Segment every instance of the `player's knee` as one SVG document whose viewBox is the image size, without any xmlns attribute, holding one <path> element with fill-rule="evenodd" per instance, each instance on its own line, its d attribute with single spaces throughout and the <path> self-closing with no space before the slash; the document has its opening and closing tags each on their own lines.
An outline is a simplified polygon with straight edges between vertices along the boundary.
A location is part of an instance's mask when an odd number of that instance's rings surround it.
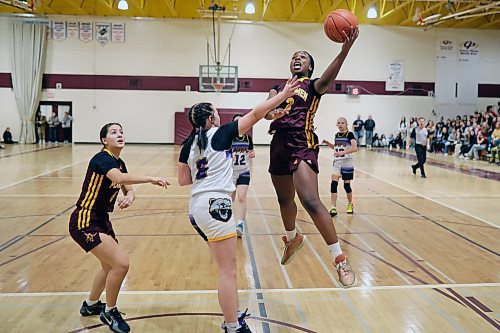
<svg viewBox="0 0 500 333">
<path fill-rule="evenodd" d="M 338 183 L 338 182 L 333 180 L 332 182 L 331 180 L 331 193 L 337 193 Z"/>
<path fill-rule="evenodd" d="M 278 202 L 280 206 L 286 206 L 292 204 L 294 204 L 294 198 L 293 196 L 283 195 L 278 194 Z"/>
<path fill-rule="evenodd" d="M 237 196 L 237 200 L 236 198 L 238 204 L 240 205 L 245 204 L 246 200 L 246 198 L 242 196 Z"/>
<path fill-rule="evenodd" d="M 351 193 L 352 191 L 352 187 L 351 189 L 350 183 L 344 183 L 344 188 L 346 192 L 347 193 Z"/>
<path fill-rule="evenodd" d="M 319 211 L 319 210 L 321 203 L 318 199 L 314 198 L 306 198 L 301 200 L 301 203 L 308 213 L 313 214 Z"/>
</svg>

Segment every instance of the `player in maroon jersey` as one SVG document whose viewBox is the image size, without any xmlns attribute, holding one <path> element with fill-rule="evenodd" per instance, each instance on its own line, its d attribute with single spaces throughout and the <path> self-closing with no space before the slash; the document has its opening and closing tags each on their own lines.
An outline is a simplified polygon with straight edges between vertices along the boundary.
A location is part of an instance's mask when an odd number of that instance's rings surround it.
<svg viewBox="0 0 500 333">
<path fill-rule="evenodd" d="M 320 78 L 311 79 L 314 68 L 314 61 L 311 55 L 305 51 L 295 52 L 290 62 L 290 72 L 300 78 L 300 86 L 295 91 L 295 95 L 290 97 L 275 110 L 269 112 L 266 118 L 272 120 L 269 133 L 273 135 L 270 152 L 270 165 L 269 170 L 278 198 L 282 218 L 287 236 L 282 236 L 285 247 L 281 264 L 286 265 L 291 261 L 296 253 L 304 244 L 305 236 L 296 231 L 295 221 L 297 213 L 297 209 L 294 199 L 296 191 L 301 202 L 326 242 L 333 256 L 333 263 L 338 273 L 341 284 L 345 287 L 349 287 L 355 284 L 356 277 L 340 247 L 336 231 L 328 211 L 320 200 L 318 190 L 318 139 L 314 131 L 314 119 L 321 97 L 336 77 L 350 49 L 358 36 L 359 32 L 357 28 L 353 28 L 345 41 L 340 52 L 327 68 Z M 284 83 L 272 88 L 269 94 L 269 98 L 277 94 L 282 88 Z"/>
<path fill-rule="evenodd" d="M 119 190 L 123 191 L 124 197 L 118 199 L 118 206 L 122 209 L 126 208 L 132 204 L 135 198 L 132 184 L 148 183 L 164 187 L 170 184 L 163 178 L 129 174 L 124 162 L 119 158 L 125 143 L 122 127 L 119 123 L 108 123 L 100 130 L 100 140 L 105 147 L 90 160 L 82 188 L 82 192 L 76 204 L 76 208 L 71 215 L 69 225 L 69 232 L 74 241 L 80 245 L 85 252 L 90 252 L 99 259 L 102 268 L 96 274 L 93 281 L 89 299 L 83 302 L 80 312 L 82 316 L 99 315 L 102 322 L 110 327 L 113 332 L 129 332 L 130 328 L 116 308 L 116 302 L 121 285 L 127 273 L 129 265 L 128 256 L 118 245 L 112 225 L 109 219 L 109 213 L 113 211 Z M 106 303 L 102 303 L 99 299 L 105 288 L 106 292 Z"/>
</svg>

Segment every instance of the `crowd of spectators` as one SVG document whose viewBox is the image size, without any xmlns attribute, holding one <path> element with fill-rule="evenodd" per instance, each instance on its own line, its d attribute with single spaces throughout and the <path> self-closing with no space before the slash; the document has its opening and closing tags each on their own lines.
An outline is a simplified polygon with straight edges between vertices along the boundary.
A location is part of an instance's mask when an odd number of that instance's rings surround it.
<svg viewBox="0 0 500 333">
<path fill-rule="evenodd" d="M 477 111 L 472 115 L 458 115 L 453 119 L 445 119 L 442 117 L 436 122 L 433 120 L 428 120 L 426 127 L 429 134 L 429 143 L 427 147 L 428 151 L 436 154 L 451 155 L 463 159 L 472 159 L 477 160 L 486 159 L 491 163 L 500 164 L 499 148 L 500 144 L 500 101 L 498 107 L 492 106 L 488 106 L 485 111 L 481 112 Z M 411 117 L 408 122 L 405 116 L 400 118 L 397 135 L 391 134 L 387 137 L 383 134 L 373 133 L 373 136 L 366 135 L 366 147 L 376 147 L 400 149 L 413 149 L 413 140 L 410 139 L 412 131 L 417 125 L 417 117 Z M 359 118 L 353 124 L 357 139 L 363 136 L 362 129 L 367 121 L 370 123 L 369 129 L 373 132 L 375 125 L 370 115 L 368 120 L 364 121 Z"/>
</svg>

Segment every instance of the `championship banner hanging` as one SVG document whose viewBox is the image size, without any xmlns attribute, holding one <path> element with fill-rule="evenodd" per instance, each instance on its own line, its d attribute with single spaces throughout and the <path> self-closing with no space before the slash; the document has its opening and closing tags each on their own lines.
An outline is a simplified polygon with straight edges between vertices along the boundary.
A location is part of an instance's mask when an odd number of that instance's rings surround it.
<svg viewBox="0 0 500 333">
<path fill-rule="evenodd" d="M 74 39 L 78 38 L 78 23 L 76 22 L 67 22 L 67 37 L 71 39 Z"/>
<path fill-rule="evenodd" d="M 93 38 L 93 26 L 92 22 L 79 22 L 79 39 L 82 41 L 87 42 L 92 40 Z"/>
<path fill-rule="evenodd" d="M 393 61 L 388 64 L 385 91 L 404 91 L 404 66 L 403 61 Z"/>
<path fill-rule="evenodd" d="M 112 42 L 121 42 L 121 43 L 125 42 L 125 24 L 123 23 L 112 23 L 112 35 L 111 33 Z"/>
<path fill-rule="evenodd" d="M 66 39 L 66 22 L 52 22 L 52 39 L 56 41 L 62 41 Z"/>
<path fill-rule="evenodd" d="M 109 23 L 96 23 L 96 38 L 97 42 L 103 46 L 104 45 L 110 41 L 111 37 L 111 24 Z"/>
<path fill-rule="evenodd" d="M 477 63 L 479 58 L 479 46 L 477 42 L 469 40 L 470 41 L 465 41 L 460 44 L 458 51 L 458 58 L 459 62 L 464 62 Z"/>
</svg>

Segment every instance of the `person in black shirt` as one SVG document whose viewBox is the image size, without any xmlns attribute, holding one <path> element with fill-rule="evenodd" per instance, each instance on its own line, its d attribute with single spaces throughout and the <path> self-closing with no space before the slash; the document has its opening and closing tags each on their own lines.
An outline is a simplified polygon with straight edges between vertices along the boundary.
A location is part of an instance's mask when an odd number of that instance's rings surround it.
<svg viewBox="0 0 500 333">
<path fill-rule="evenodd" d="M 109 219 L 109 213 L 113 211 L 115 203 L 118 200 L 118 207 L 122 209 L 126 208 L 132 204 L 135 198 L 134 190 L 130 185 L 134 184 L 149 183 L 167 188 L 169 184 L 165 178 L 129 174 L 124 162 L 119 158 L 125 143 L 122 127 L 119 123 L 108 123 L 100 130 L 100 140 L 105 147 L 91 159 L 86 174 L 79 199 L 76 204 L 76 208 L 71 215 L 69 223 L 69 232 L 74 241 L 87 252 L 91 252 L 100 262 L 102 268 L 96 274 L 93 281 L 89 299 L 83 302 L 80 312 L 82 316 L 99 315 L 103 323 L 109 326 L 112 331 L 121 333 L 130 331 L 130 327 L 121 316 L 116 307 L 116 302 L 121 285 L 128 271 L 129 261 L 127 254 L 119 247 L 112 225 Z M 104 290 L 106 290 L 106 304 L 102 303 L 99 299 Z M 117 200 L 117 196 L 120 188 L 125 196 Z"/>
<path fill-rule="evenodd" d="M 360 146 L 360 141 L 363 136 L 363 129 L 364 123 L 362 119 L 361 121 L 361 115 L 358 115 L 356 120 L 353 123 L 353 130 L 357 143 L 358 146 Z"/>
<path fill-rule="evenodd" d="M 10 127 L 7 127 L 3 134 L 3 139 L 4 143 L 8 144 L 12 144 L 16 143 L 16 142 L 12 140 L 12 134 L 10 130 Z"/>
</svg>

